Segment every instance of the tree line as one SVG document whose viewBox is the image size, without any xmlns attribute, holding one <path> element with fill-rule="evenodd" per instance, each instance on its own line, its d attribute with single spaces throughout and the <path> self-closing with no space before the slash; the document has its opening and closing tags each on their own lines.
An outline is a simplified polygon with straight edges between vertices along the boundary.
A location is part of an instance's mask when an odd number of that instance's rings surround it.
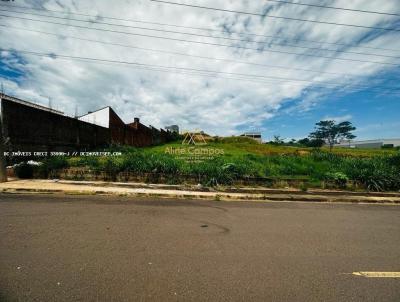
<svg viewBox="0 0 400 302">
<path fill-rule="evenodd" d="M 357 128 L 353 126 L 351 122 L 347 121 L 337 123 L 333 120 L 324 120 L 317 123 L 316 122 L 314 131 L 310 133 L 308 137 L 301 139 L 297 141 L 294 139 L 288 142 L 284 142 L 284 141 L 279 135 L 275 135 L 273 140 L 268 143 L 279 145 L 300 145 L 308 147 L 318 148 L 324 145 L 328 145 L 331 150 L 335 144 L 339 143 L 343 139 L 351 140 L 357 137 L 352 133 Z"/>
</svg>

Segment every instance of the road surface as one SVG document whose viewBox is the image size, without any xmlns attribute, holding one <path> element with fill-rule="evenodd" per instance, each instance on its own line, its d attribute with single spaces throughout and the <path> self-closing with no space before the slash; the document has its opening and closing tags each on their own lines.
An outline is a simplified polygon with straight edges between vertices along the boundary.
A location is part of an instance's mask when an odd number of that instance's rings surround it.
<svg viewBox="0 0 400 302">
<path fill-rule="evenodd" d="M 223 202 L 213 201 L 136 199 L 131 197 L 0 194 L 0 301 L 241 301 L 346 301 L 393 301 L 400 302 L 400 278 L 368 278 L 351 274 L 355 272 L 400 272 L 400 206 L 347 204 Z"/>
</svg>

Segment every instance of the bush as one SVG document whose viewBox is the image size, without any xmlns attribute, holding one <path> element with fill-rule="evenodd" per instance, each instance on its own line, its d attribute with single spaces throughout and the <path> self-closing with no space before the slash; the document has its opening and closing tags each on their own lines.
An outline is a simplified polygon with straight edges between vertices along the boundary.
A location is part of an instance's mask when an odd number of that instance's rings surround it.
<svg viewBox="0 0 400 302">
<path fill-rule="evenodd" d="M 325 161 L 330 163 L 331 164 L 338 164 L 342 162 L 344 157 L 345 156 L 338 155 L 330 152 L 326 152 L 318 150 L 313 150 L 311 154 L 311 156 L 312 160 L 319 161 Z"/>
<path fill-rule="evenodd" d="M 325 174 L 326 181 L 327 180 L 332 181 L 337 185 L 342 188 L 346 187 L 346 185 L 349 179 L 347 175 L 341 172 L 329 172 Z"/>
<path fill-rule="evenodd" d="M 14 170 L 18 178 L 25 179 L 29 179 L 33 178 L 33 174 L 34 170 L 33 167 L 25 162 L 22 162 L 22 163 L 15 165 Z"/>
<path fill-rule="evenodd" d="M 370 159 L 362 158 L 355 158 L 347 159 L 343 164 L 343 169 L 350 178 L 351 179 L 359 182 L 366 186 L 369 190 L 374 191 L 396 190 L 400 189 L 400 167 L 392 164 L 398 161 L 398 157 L 375 157 Z"/>
<path fill-rule="evenodd" d="M 64 157 L 51 157 L 43 162 L 43 163 L 48 169 L 53 170 L 61 169 L 69 167 L 69 164 L 66 158 Z"/>
<path fill-rule="evenodd" d="M 126 155 L 122 158 L 121 169 L 123 171 L 127 171 L 143 173 L 147 172 L 158 173 L 164 173 L 169 174 L 180 173 L 182 169 L 182 163 L 178 160 L 169 155 L 165 154 L 161 154 L 153 153 L 149 154 L 142 152 L 135 151 Z"/>
<path fill-rule="evenodd" d="M 253 175 L 256 173 L 254 167 L 251 165 L 246 165 L 246 160 L 240 161 L 235 160 L 235 162 L 227 162 L 221 158 L 215 158 L 215 159 L 198 163 L 191 163 L 186 169 L 186 173 L 196 175 L 203 184 L 210 185 L 228 184 L 232 184 L 234 180 L 241 178 L 241 177 Z"/>
<path fill-rule="evenodd" d="M 148 161 L 149 169 L 154 173 L 176 174 L 180 172 L 180 165 L 179 160 L 178 160 L 174 158 L 169 155 L 163 154 L 152 154 L 148 157 Z"/>
<path fill-rule="evenodd" d="M 98 170 L 100 168 L 101 164 L 98 157 L 92 156 L 83 156 L 85 157 L 72 158 L 68 160 L 68 164 L 71 166 L 76 167 L 87 167 L 94 170 Z"/>
<path fill-rule="evenodd" d="M 68 160 L 64 157 L 51 157 L 44 160 L 41 165 L 37 167 L 37 173 L 39 177 L 46 178 L 48 177 L 51 171 L 67 168 L 71 165 L 69 163 Z"/>
</svg>

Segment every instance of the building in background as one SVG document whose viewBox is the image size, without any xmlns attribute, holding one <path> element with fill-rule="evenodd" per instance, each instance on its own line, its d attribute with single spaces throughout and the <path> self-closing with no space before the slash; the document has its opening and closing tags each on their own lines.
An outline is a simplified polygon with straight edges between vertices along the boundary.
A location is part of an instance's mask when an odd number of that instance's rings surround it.
<svg viewBox="0 0 400 302">
<path fill-rule="evenodd" d="M 110 131 L 110 140 L 112 144 L 129 145 L 137 147 L 143 147 L 165 143 L 172 140 L 172 135 L 162 129 L 158 129 L 152 126 L 146 126 L 141 123 L 139 118 L 135 117 L 132 123 L 125 124 L 122 120 L 110 106 L 98 110 L 79 117 L 78 119 L 84 121 L 108 128 Z"/>
<path fill-rule="evenodd" d="M 174 133 L 179 134 L 179 126 L 177 125 L 169 125 L 171 126 L 166 126 L 165 128 L 166 130 L 171 132 Z"/>
<path fill-rule="evenodd" d="M 259 132 L 246 132 L 239 136 L 246 137 L 248 137 L 253 139 L 260 143 L 262 143 L 262 134 Z"/>
<path fill-rule="evenodd" d="M 81 121 L 71 117 L 65 116 L 63 112 L 49 108 L 10 96 L 3 94 L 1 96 L 1 115 L 3 127 L 3 134 L 7 141 L 6 150 L 11 151 L 36 152 L 43 151 L 47 152 L 52 151 L 66 152 L 72 150 L 85 150 L 108 145 L 109 143 L 109 132 L 107 128 Z"/>
<path fill-rule="evenodd" d="M 135 118 L 133 123 L 125 124 L 112 108 L 108 106 L 76 118 L 67 116 L 62 112 L 10 96 L 1 93 L 0 98 L 1 109 L 0 111 L 3 124 L 3 133 L 8 142 L 7 147 L 8 151 L 24 151 L 29 152 L 48 151 L 58 151 L 62 152 L 88 150 L 111 145 L 129 145 L 137 147 L 141 147 L 164 143 L 172 139 L 171 133 L 141 124 L 139 118 Z"/>
<path fill-rule="evenodd" d="M 400 145 L 400 139 L 377 139 L 373 140 L 354 141 L 344 140 L 339 143 L 334 146 L 336 147 L 359 148 L 370 149 L 376 149 L 384 147 L 399 147 Z"/>
<path fill-rule="evenodd" d="M 90 112 L 78 118 L 80 120 L 100 126 L 108 128 L 110 131 L 110 139 L 112 144 L 120 144 L 141 147 L 165 143 L 172 140 L 172 134 L 162 129 L 158 129 L 152 126 L 146 126 L 140 123 L 140 120 L 137 116 L 132 123 L 125 124 L 122 120 L 111 107 L 107 106 L 96 111 Z"/>
</svg>

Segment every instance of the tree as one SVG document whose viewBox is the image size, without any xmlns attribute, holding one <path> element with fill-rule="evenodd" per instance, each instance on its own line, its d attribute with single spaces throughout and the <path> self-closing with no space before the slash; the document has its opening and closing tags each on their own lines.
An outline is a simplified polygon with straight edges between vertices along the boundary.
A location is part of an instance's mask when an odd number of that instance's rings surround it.
<svg viewBox="0 0 400 302">
<path fill-rule="evenodd" d="M 274 135 L 273 138 L 273 142 L 271 143 L 278 145 L 280 145 L 284 143 L 283 139 L 279 136 L 281 135 Z"/>
<path fill-rule="evenodd" d="M 351 122 L 347 121 L 336 124 L 334 120 L 324 120 L 316 123 L 316 130 L 309 135 L 310 139 L 320 140 L 324 140 L 329 146 L 330 150 L 332 150 L 334 144 L 338 143 L 339 139 L 354 139 L 356 136 L 350 133 L 356 129 Z"/>
<path fill-rule="evenodd" d="M 309 141 L 308 147 L 316 148 L 320 148 L 325 144 L 324 140 L 320 139 L 313 139 Z"/>
<path fill-rule="evenodd" d="M 324 144 L 324 140 L 320 139 L 315 139 L 303 138 L 298 141 L 299 144 L 307 147 L 318 148 L 322 147 Z"/>
</svg>

